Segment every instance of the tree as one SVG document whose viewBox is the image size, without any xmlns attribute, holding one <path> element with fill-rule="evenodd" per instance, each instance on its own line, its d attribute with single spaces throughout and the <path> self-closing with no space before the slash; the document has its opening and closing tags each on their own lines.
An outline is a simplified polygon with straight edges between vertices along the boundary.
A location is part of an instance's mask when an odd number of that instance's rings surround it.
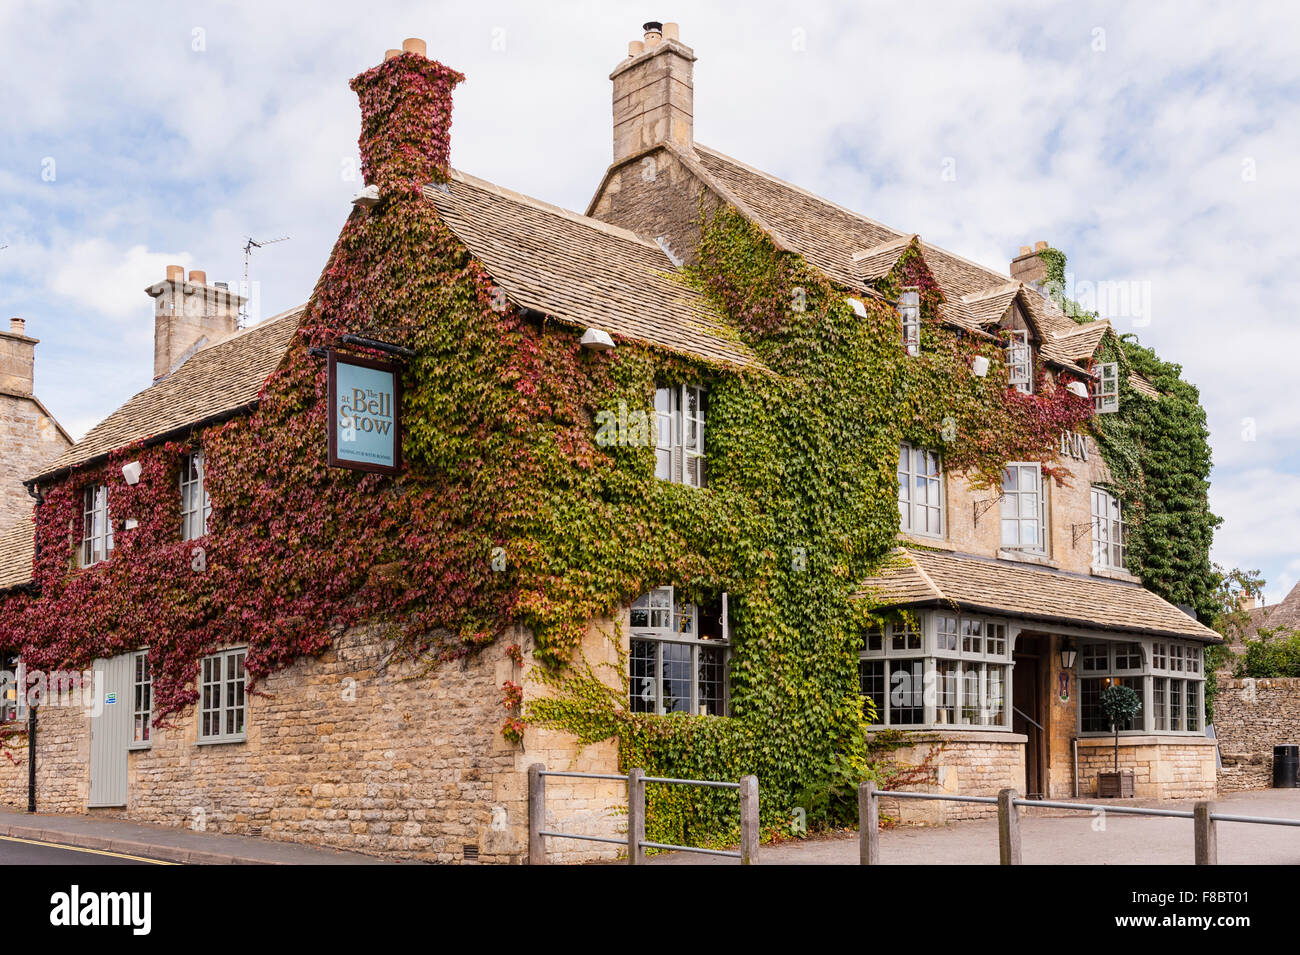
<svg viewBox="0 0 1300 955">
<path fill-rule="evenodd" d="M 1110 723 L 1115 733 L 1114 756 L 1114 771 L 1118 773 L 1119 730 L 1121 725 L 1126 723 L 1141 711 L 1141 701 L 1135 690 L 1123 684 L 1113 683 L 1100 692 L 1099 701 L 1103 712 Z"/>
</svg>

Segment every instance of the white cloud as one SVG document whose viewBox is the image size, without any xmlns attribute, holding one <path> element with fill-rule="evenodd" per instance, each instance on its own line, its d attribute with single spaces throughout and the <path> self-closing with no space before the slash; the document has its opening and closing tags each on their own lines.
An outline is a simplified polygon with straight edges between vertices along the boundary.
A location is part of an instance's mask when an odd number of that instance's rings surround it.
<svg viewBox="0 0 1300 955">
<path fill-rule="evenodd" d="M 94 238 L 72 244 L 58 258 L 58 263 L 50 275 L 49 286 L 52 291 L 93 312 L 104 314 L 115 319 L 138 319 L 145 298 L 143 289 L 165 278 L 166 265 L 175 264 L 188 268 L 194 258 L 188 253 L 150 252 L 146 247 L 137 245 L 124 249 L 101 238 Z"/>
</svg>

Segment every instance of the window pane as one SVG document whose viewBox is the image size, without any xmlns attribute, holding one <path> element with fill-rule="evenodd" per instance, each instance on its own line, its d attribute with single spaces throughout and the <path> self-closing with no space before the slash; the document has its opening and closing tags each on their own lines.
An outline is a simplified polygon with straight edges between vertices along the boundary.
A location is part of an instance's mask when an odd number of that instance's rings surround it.
<svg viewBox="0 0 1300 955">
<path fill-rule="evenodd" d="M 874 704 L 877 711 L 877 721 L 883 723 L 886 717 L 885 700 L 885 662 L 881 660 L 859 660 L 859 667 L 860 688 L 863 696 L 868 697 Z"/>
<path fill-rule="evenodd" d="M 702 715 L 725 715 L 726 648 L 701 646 L 698 650 L 699 661 L 698 674 L 698 695 L 699 707 L 698 712 Z"/>
<path fill-rule="evenodd" d="M 940 725 L 954 724 L 956 720 L 956 709 L 958 666 L 957 661 L 937 661 L 936 666 L 936 709 L 935 722 Z"/>
<path fill-rule="evenodd" d="M 890 702 L 889 709 L 891 725 L 901 725 L 920 724 L 924 719 L 924 688 L 923 683 L 924 663 L 920 660 L 896 661 L 890 667 Z"/>
<path fill-rule="evenodd" d="M 662 659 L 663 712 L 689 713 L 691 704 L 692 662 L 692 649 L 689 645 L 669 643 L 660 643 L 660 651 Z"/>
<path fill-rule="evenodd" d="M 629 707 L 632 713 L 652 713 L 657 711 L 657 691 L 655 658 L 657 645 L 654 641 L 632 639 L 630 646 L 630 656 Z"/>
</svg>

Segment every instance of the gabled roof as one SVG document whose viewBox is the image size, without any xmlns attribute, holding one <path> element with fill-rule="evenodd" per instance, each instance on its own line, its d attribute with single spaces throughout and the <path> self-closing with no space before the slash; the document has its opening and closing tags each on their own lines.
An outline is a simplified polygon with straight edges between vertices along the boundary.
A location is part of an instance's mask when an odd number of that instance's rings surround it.
<svg viewBox="0 0 1300 955">
<path fill-rule="evenodd" d="M 85 437 L 45 466 L 37 480 L 95 461 L 120 448 L 161 437 L 254 404 L 267 378 L 279 365 L 297 328 L 303 305 L 273 317 L 200 350 L 166 378 L 139 393 L 90 430 Z"/>
<path fill-rule="evenodd" d="M 900 550 L 876 576 L 864 582 L 861 594 L 877 607 L 944 606 L 1035 621 L 1134 634 L 1175 636 L 1206 641 L 1222 641 L 1218 634 L 1138 584 L 1088 577 L 996 559 L 908 548 Z"/>
<path fill-rule="evenodd" d="M 34 551 L 34 527 L 31 514 L 27 513 L 0 535 L 0 592 L 22 586 L 31 582 Z"/>
<path fill-rule="evenodd" d="M 918 236 L 912 235 L 888 241 L 868 249 L 855 252 L 850 257 L 859 280 L 863 282 L 873 282 L 888 275 L 898 262 L 902 254 Z"/>
<path fill-rule="evenodd" d="M 1260 628 L 1300 631 L 1300 582 L 1298 582 L 1280 603 L 1269 606 L 1258 607 L 1249 611 L 1251 622 L 1246 634 L 1247 639 L 1256 637 Z"/>
<path fill-rule="evenodd" d="M 481 262 L 512 302 L 581 329 L 594 326 L 616 336 L 656 345 L 717 364 L 756 369 L 764 368 L 750 348 L 742 343 L 704 296 L 682 282 L 677 268 L 662 248 L 626 230 L 504 189 L 460 172 L 454 172 L 445 192 L 433 186 L 424 189 L 445 223 Z"/>
</svg>

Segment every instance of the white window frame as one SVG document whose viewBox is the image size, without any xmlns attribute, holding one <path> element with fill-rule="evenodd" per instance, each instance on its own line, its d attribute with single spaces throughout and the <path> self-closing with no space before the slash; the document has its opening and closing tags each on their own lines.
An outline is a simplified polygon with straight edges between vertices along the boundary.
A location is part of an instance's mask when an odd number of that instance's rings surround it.
<svg viewBox="0 0 1300 955">
<path fill-rule="evenodd" d="M 83 492 L 83 524 L 78 559 L 79 566 L 85 569 L 108 559 L 114 547 L 113 533 L 107 486 L 98 485 L 86 488 Z"/>
<path fill-rule="evenodd" d="M 633 700 L 639 700 L 641 704 L 653 704 L 653 709 L 632 709 L 633 712 L 661 715 L 681 710 L 665 710 L 664 647 L 683 647 L 689 649 L 690 693 L 687 715 L 729 715 L 730 626 L 727 595 L 723 594 L 721 600 L 721 639 L 705 637 L 700 633 L 701 611 L 696 605 L 681 602 L 673 586 L 662 586 L 642 595 L 631 606 L 629 620 L 629 708 L 635 707 Z M 700 671 L 704 652 L 715 648 L 720 651 L 721 680 L 720 697 L 714 701 L 717 712 L 707 713 L 701 700 Z M 633 642 L 648 644 L 653 648 L 652 677 L 634 677 L 631 670 L 635 660 Z M 633 622 L 638 610 L 647 610 L 649 620 L 640 624 Z"/>
<path fill-rule="evenodd" d="M 875 726 L 902 729 L 951 729 L 955 728 L 1011 731 L 1011 684 L 1012 650 L 1009 624 L 1005 619 L 946 612 L 927 612 L 869 630 L 859 655 L 859 685 L 864 694 L 868 666 L 879 672 L 885 700 L 875 700 L 878 721 Z M 918 722 L 894 721 L 894 710 L 914 714 L 920 709 Z M 920 688 L 915 685 L 919 673 Z"/>
<path fill-rule="evenodd" d="M 704 386 L 688 385 L 656 388 L 655 400 L 656 444 L 656 476 L 663 480 L 699 488 L 706 486 L 705 447 L 705 417 L 708 395 Z"/>
<path fill-rule="evenodd" d="M 6 679 L 0 683 L 0 723 L 26 721 L 28 715 L 26 695 L 27 685 L 25 667 L 21 658 L 16 655 L 1 662 L 2 667 L 6 672 Z"/>
<path fill-rule="evenodd" d="M 181 511 L 182 515 L 182 540 L 193 540 L 203 537 L 208 533 L 211 502 L 206 487 L 203 452 L 196 452 L 183 456 L 180 477 Z"/>
<path fill-rule="evenodd" d="M 946 535 L 946 492 L 942 458 L 938 452 L 907 442 L 901 442 L 897 472 L 900 521 L 900 528 L 907 533 L 925 537 L 942 538 Z M 927 472 L 921 473 L 917 467 L 917 456 L 922 455 Z M 925 502 L 918 500 L 922 487 L 926 498 Z M 928 466 L 933 462 L 933 470 Z"/>
<path fill-rule="evenodd" d="M 1131 728 L 1119 731 L 1121 736 L 1152 735 L 1203 736 L 1205 724 L 1205 707 L 1202 647 L 1196 644 L 1169 638 L 1146 637 L 1112 640 L 1095 639 L 1085 641 L 1079 655 L 1077 722 L 1080 737 L 1102 737 L 1114 735 L 1109 727 L 1103 730 L 1084 730 L 1084 680 L 1127 680 L 1140 686 L 1143 707 Z M 1120 666 L 1121 661 L 1131 663 L 1133 646 L 1140 647 L 1140 666 Z M 1195 716 L 1196 728 L 1187 729 L 1187 715 L 1190 710 Z M 1177 721 L 1173 721 L 1175 689 L 1178 701 Z M 1189 707 L 1188 693 L 1194 694 L 1195 698 Z M 1096 654 L 1099 647 L 1104 655 Z"/>
<path fill-rule="evenodd" d="M 1023 329 L 1009 329 L 1007 347 L 1008 380 L 1010 385 L 1025 394 L 1033 394 L 1033 353 L 1028 331 Z"/>
<path fill-rule="evenodd" d="M 1005 469 L 1000 499 L 1000 549 L 1044 556 L 1049 553 L 1050 545 L 1049 511 L 1045 483 L 1043 479 L 1041 464 L 1034 462 L 1010 462 Z M 1024 529 L 1026 524 L 1037 521 L 1039 531 L 1037 543 L 1026 546 Z M 1006 543 L 1006 531 L 1008 523 L 1015 523 L 1017 543 Z M 1026 474 L 1032 474 L 1035 485 L 1033 489 L 1025 490 L 1023 483 Z M 1016 469 L 1016 489 L 1006 488 L 1012 469 Z M 1032 494 L 1037 496 L 1037 505 L 1026 504 L 1024 499 Z"/>
<path fill-rule="evenodd" d="M 1095 413 L 1113 413 L 1119 411 L 1119 391 L 1118 362 L 1108 362 L 1101 364 L 1098 368 L 1099 376 L 1095 384 L 1094 403 Z"/>
<path fill-rule="evenodd" d="M 1091 497 L 1093 565 L 1098 568 L 1122 570 L 1126 569 L 1126 548 L 1127 526 L 1123 518 L 1122 502 L 1118 497 L 1105 489 L 1097 486 L 1091 486 Z"/>
<path fill-rule="evenodd" d="M 246 740 L 248 710 L 247 689 L 247 677 L 244 665 L 247 653 L 246 646 L 221 651 L 201 657 L 198 678 L 198 744 L 212 744 L 242 742 Z M 217 732 L 210 731 L 214 725 Z M 215 717 L 214 723 L 208 717 Z"/>
<path fill-rule="evenodd" d="M 131 698 L 132 714 L 132 738 L 129 749 L 146 749 L 151 747 L 152 737 L 152 680 L 149 668 L 147 651 L 138 651 L 132 654 L 131 666 L 132 676 Z"/>
<path fill-rule="evenodd" d="M 901 339 L 905 352 L 910 356 L 917 356 L 920 350 L 921 326 L 920 292 L 919 287 L 907 287 L 902 290 L 897 306 L 901 325 Z"/>
</svg>

